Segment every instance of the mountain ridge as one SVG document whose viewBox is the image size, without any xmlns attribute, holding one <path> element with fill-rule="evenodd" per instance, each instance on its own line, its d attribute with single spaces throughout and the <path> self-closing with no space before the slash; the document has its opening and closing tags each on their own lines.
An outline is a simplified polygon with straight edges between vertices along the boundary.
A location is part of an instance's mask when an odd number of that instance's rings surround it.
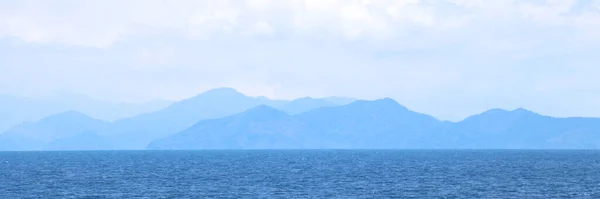
<svg viewBox="0 0 600 199">
<path fill-rule="evenodd" d="M 412 111 L 390 98 L 385 98 L 371 101 L 361 100 L 342 106 L 317 108 L 301 114 L 290 116 L 295 132 L 296 137 L 290 137 L 285 134 L 278 135 L 281 143 L 288 143 L 288 147 L 295 148 L 457 148 L 529 148 L 533 149 L 552 148 L 600 148 L 600 118 L 557 118 L 543 115 L 521 108 L 511 110 L 493 109 L 471 116 L 460 122 L 440 121 L 429 115 Z M 228 140 L 228 138 L 219 136 L 220 128 L 226 127 L 228 123 L 225 117 L 218 126 L 210 126 L 210 121 L 199 122 L 196 128 L 202 130 L 202 135 L 207 137 L 194 137 L 194 128 L 179 133 L 184 133 L 190 138 L 204 141 L 197 143 L 190 142 L 177 144 L 168 144 L 169 137 L 156 141 L 149 145 L 147 149 L 237 149 L 234 141 L 226 145 L 219 146 L 213 144 L 205 148 L 201 143 Z M 254 130 L 237 129 L 239 136 L 246 136 L 254 134 Z M 579 140 L 572 141 L 586 136 L 596 141 Z M 265 143 L 260 148 L 279 148 Z M 168 147 L 161 147 L 161 143 L 167 142 Z M 281 128 L 274 124 L 273 128 L 278 129 L 282 132 Z"/>
<path fill-rule="evenodd" d="M 501 109 L 491 109 L 456 122 L 441 121 L 427 114 L 416 112 L 409 109 L 391 98 L 384 98 L 373 100 L 356 100 L 343 105 L 333 105 L 322 98 L 305 97 L 294 100 L 271 100 L 265 97 L 249 97 L 231 88 L 220 88 L 202 93 L 182 101 L 174 103 L 163 109 L 133 117 L 110 122 L 99 120 L 77 111 L 68 111 L 46 117 L 34 122 L 29 122 L 18 125 L 0 135 L 0 150 L 34 150 L 57 149 L 71 150 L 106 149 L 120 150 L 125 149 L 239 149 L 297 148 L 301 149 L 338 148 L 361 149 L 386 148 L 499 148 L 529 148 L 533 149 L 550 148 L 600 148 L 600 118 L 576 117 L 560 118 L 542 115 L 523 108 L 509 110 Z M 284 110 L 287 105 L 293 106 L 297 111 Z M 79 144 L 98 141 L 96 145 Z"/>
<path fill-rule="evenodd" d="M 171 104 L 162 109 L 156 111 L 145 113 L 135 116 L 121 119 L 111 122 L 103 128 L 93 130 L 99 135 L 114 142 L 116 149 L 143 149 L 153 140 L 173 134 L 186 129 L 201 120 L 212 119 L 229 116 L 260 105 L 268 105 L 274 107 L 278 107 L 288 113 L 295 114 L 300 113 L 323 106 L 334 106 L 336 105 L 322 99 L 308 98 L 301 98 L 297 100 L 288 101 L 284 100 L 272 100 L 265 97 L 249 97 L 239 92 L 232 88 L 223 87 L 221 88 L 212 89 L 189 98 Z M 66 116 L 71 115 L 73 118 L 63 117 L 58 123 L 64 126 L 72 126 L 78 120 L 84 120 L 83 118 L 91 119 L 93 118 L 79 112 L 71 111 L 66 111 L 55 114 Z M 29 122 L 16 126 L 29 125 L 33 125 L 42 126 L 43 121 L 52 120 L 57 117 L 54 114 L 40 119 L 36 122 Z M 43 132 L 40 130 L 34 130 L 30 128 L 28 131 L 34 134 Z M 64 129 L 71 134 L 75 135 L 74 129 Z M 308 102 L 309 103 L 299 103 L 297 102 Z"/>
</svg>

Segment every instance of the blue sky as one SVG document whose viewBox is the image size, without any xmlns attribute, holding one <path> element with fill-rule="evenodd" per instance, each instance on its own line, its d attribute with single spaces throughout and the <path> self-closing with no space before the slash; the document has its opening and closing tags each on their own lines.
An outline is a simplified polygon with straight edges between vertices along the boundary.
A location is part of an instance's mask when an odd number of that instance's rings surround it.
<svg viewBox="0 0 600 199">
<path fill-rule="evenodd" d="M 0 1 L 0 94 L 27 96 L 39 96 L 63 90 L 84 94 L 102 100 L 124 102 L 139 102 L 157 99 L 176 100 L 186 98 L 214 87 L 233 87 L 249 95 L 286 99 L 305 96 L 347 96 L 368 99 L 391 97 L 410 108 L 442 118 L 455 120 L 491 108 L 512 108 L 524 107 L 540 113 L 557 116 L 600 116 L 600 55 L 600 0 L 292 0 L 224 0 L 220 1 L 172 0 L 108 0 L 104 1 L 52 0 Z"/>
</svg>

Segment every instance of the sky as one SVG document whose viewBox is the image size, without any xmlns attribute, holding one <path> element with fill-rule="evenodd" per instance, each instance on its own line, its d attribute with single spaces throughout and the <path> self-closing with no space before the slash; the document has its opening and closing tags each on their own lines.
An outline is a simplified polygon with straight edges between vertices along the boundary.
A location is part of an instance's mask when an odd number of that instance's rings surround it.
<svg viewBox="0 0 600 199">
<path fill-rule="evenodd" d="M 523 107 L 543 114 L 561 117 L 574 116 L 600 117 L 600 0 L 246 0 L 22 0 L 0 1 L 0 94 L 22 96 L 40 96 L 59 91 L 68 91 L 111 102 L 143 102 L 153 100 L 180 100 L 216 87 L 232 87 L 250 96 L 265 96 L 277 99 L 289 99 L 306 96 L 343 96 L 367 99 L 390 97 L 413 110 L 433 115 L 441 119 L 456 120 L 493 108 L 513 109 Z"/>
</svg>

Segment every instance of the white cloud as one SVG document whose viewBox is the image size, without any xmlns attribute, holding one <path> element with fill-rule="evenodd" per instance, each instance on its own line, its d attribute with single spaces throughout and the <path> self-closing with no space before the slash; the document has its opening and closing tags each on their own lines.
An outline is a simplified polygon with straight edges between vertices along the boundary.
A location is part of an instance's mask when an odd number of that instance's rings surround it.
<svg viewBox="0 0 600 199">
<path fill-rule="evenodd" d="M 259 21 L 252 25 L 252 26 L 248 31 L 244 32 L 249 35 L 268 35 L 273 34 L 274 31 L 271 25 L 264 21 Z"/>
<path fill-rule="evenodd" d="M 600 74 L 595 53 L 600 43 L 600 1 L 549 0 L 234 0 L 23 0 L 19 1 L 0 1 L 0 39 L 0 92 L 27 93 L 46 92 L 64 87 L 100 98 L 132 101 L 159 98 L 177 99 L 190 96 L 207 89 L 222 86 L 233 86 L 249 94 L 283 98 L 306 96 L 344 95 L 366 98 L 390 96 L 415 109 L 438 115 L 463 115 L 495 107 L 510 108 L 522 106 L 544 108 L 560 103 L 561 96 L 576 96 L 580 99 L 599 99 L 593 92 L 599 93 L 593 75 Z M 592 100 L 585 100 L 587 105 L 572 109 L 589 115 L 600 110 L 589 108 Z M 535 98 L 556 97 L 546 103 Z M 26 44 L 13 45 L 9 43 L 15 39 Z M 556 115 L 575 112 L 555 112 L 545 109 Z M 580 102 L 569 97 L 570 102 Z"/>
<path fill-rule="evenodd" d="M 61 44 L 106 47 L 127 37 L 150 34 L 176 34 L 194 37 L 209 37 L 214 34 L 270 34 L 274 32 L 281 34 L 299 33 L 319 36 L 325 34 L 342 36 L 351 39 L 363 38 L 372 39 L 391 39 L 417 28 L 423 31 L 432 32 L 441 31 L 445 28 L 473 28 L 479 23 L 492 23 L 496 20 L 528 21 L 541 26 L 559 26 L 574 29 L 590 36 L 589 27 L 596 24 L 599 14 L 598 9 L 577 14 L 570 13 L 570 8 L 578 2 L 574 0 L 547 0 L 540 3 L 529 1 L 515 1 L 441 0 L 437 1 L 425 0 L 257 0 L 246 1 L 226 0 L 215 1 L 210 0 L 172 0 L 78 1 L 74 0 L 56 1 L 25 0 L 12 2 L 2 1 L 0 20 L 0 35 L 17 37 L 29 42 L 56 43 Z M 592 6 L 598 6 L 596 0 Z"/>
</svg>

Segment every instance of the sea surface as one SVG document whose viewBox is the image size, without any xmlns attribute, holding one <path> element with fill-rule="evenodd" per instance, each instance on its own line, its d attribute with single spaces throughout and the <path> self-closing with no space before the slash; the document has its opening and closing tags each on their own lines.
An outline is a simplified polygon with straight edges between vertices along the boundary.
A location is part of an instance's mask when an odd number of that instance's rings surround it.
<svg viewBox="0 0 600 199">
<path fill-rule="evenodd" d="M 63 152 L 0 152 L 0 198 L 520 198 L 600 198 L 600 151 L 554 150 L 362 150 L 228 150 L 222 151 L 113 151 Z"/>
</svg>

